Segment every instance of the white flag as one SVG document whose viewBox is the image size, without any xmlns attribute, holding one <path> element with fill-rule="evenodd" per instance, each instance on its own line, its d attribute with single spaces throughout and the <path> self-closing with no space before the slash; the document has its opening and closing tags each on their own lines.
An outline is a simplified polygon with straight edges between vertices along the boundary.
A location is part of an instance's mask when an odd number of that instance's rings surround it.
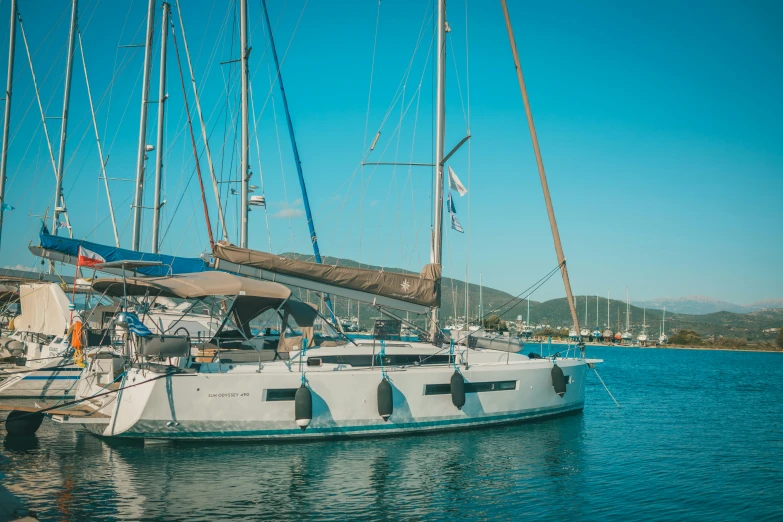
<svg viewBox="0 0 783 522">
<path fill-rule="evenodd" d="M 461 197 L 465 195 L 468 191 L 464 186 L 456 175 L 452 168 L 449 165 L 448 169 L 449 175 L 449 180 L 450 188 L 458 191 Z"/>
</svg>

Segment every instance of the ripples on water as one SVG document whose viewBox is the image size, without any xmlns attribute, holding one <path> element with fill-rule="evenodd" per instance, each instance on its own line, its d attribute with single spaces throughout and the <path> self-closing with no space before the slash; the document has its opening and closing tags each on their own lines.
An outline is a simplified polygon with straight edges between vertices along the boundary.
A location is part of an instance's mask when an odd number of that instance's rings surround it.
<svg viewBox="0 0 783 522">
<path fill-rule="evenodd" d="M 594 375 L 588 380 L 586 407 L 582 414 L 541 422 L 447 434 L 300 444 L 137 444 L 105 442 L 75 427 L 62 427 L 46 420 L 36 439 L 23 445 L 6 440 L 0 453 L 1 482 L 44 520 L 82 519 L 130 520 L 149 519 L 186 520 L 242 519 L 313 520 L 453 519 L 546 519 L 550 520 L 659 519 L 783 520 L 783 394 L 783 354 L 644 349 L 589 348 L 590 355 L 607 359 L 598 369 L 623 408 L 617 409 Z"/>
</svg>

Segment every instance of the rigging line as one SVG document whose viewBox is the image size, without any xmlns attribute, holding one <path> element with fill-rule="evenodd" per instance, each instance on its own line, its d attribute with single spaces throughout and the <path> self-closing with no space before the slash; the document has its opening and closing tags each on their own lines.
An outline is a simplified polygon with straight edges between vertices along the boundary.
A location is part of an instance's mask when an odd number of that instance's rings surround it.
<svg viewBox="0 0 783 522">
<path fill-rule="evenodd" d="M 50 28 L 44 37 L 38 45 L 33 51 L 32 55 L 34 58 L 41 49 L 52 34 L 56 27 L 58 28 L 66 14 L 71 8 L 71 6 L 66 4 L 64 9 L 54 24 Z"/>
<path fill-rule="evenodd" d="M 9 142 L 9 149 L 12 147 L 18 134 L 24 127 L 23 123 L 29 112 L 35 104 L 37 100 L 37 96 L 33 96 L 28 105 L 16 129 L 11 135 Z M 67 44 L 64 43 L 56 55 L 55 58 L 44 76 L 42 84 L 46 84 L 47 80 L 53 71 L 56 64 L 60 61 L 60 57 L 64 54 Z M 54 88 L 46 107 L 51 103 L 51 100 L 55 95 L 58 89 Z M 19 99 L 24 99 L 31 88 L 27 88 Z M 61 81 L 64 76 L 64 72 L 60 74 L 60 79 L 55 87 L 59 87 L 59 81 Z M 30 86 L 30 87 L 34 87 L 32 80 Z"/>
<path fill-rule="evenodd" d="M 465 0 L 465 64 L 466 76 L 467 120 L 467 124 L 466 135 L 470 136 L 470 117 L 471 113 L 469 56 L 468 7 L 468 0 Z M 469 275 L 471 247 L 471 236 L 472 232 L 471 219 L 471 147 L 470 140 L 468 140 L 467 160 L 468 188 L 468 208 L 467 212 L 468 218 L 467 247 L 467 253 L 466 258 L 467 268 L 466 270 Z M 470 292 L 469 294 L 470 286 L 467 284 L 466 299 L 469 303 Z"/>
<path fill-rule="evenodd" d="M 205 220 L 211 248 L 213 252 L 215 244 L 212 232 L 202 177 L 200 168 L 198 151 L 197 149 L 188 100 L 186 87 L 179 54 L 177 41 L 172 22 L 171 28 L 172 40 L 174 44 L 175 53 L 183 92 L 183 97 L 186 110 L 188 117 L 188 123 L 193 151 L 201 194 Z"/>
<path fill-rule="evenodd" d="M 416 106 L 411 144 L 411 151 L 409 161 L 409 163 L 413 163 L 414 156 L 419 113 L 421 96 L 421 89 L 419 89 L 416 95 L 417 99 Z M 413 184 L 412 169 L 414 168 L 410 165 L 408 169 L 408 174 L 406 182 L 406 188 L 409 182 L 410 183 L 411 193 L 411 232 L 414 227 L 416 213 L 415 208 L 415 194 Z M 403 259 L 405 258 L 404 250 L 402 247 L 403 240 L 402 235 L 402 229 L 400 229 L 401 252 L 403 250 Z M 411 247 L 411 258 L 413 250 L 416 248 L 416 242 L 415 240 Z M 429 57 L 425 63 L 425 64 L 429 64 Z M 402 191 L 405 192 L 405 186 Z M 418 240 L 418 234 L 416 238 Z"/>
<path fill-rule="evenodd" d="M 232 81 L 234 74 L 236 62 L 230 62 L 227 74 L 221 66 L 220 70 L 223 77 L 223 91 L 225 98 L 223 105 L 225 109 L 225 113 L 222 117 L 223 125 L 223 140 L 220 151 L 220 176 L 221 182 L 225 182 L 225 164 L 226 157 L 225 152 L 228 141 L 228 137 L 229 121 L 231 120 L 233 130 L 234 120 L 230 118 L 234 112 L 230 102 L 230 98 L 232 90 Z M 237 3 L 233 2 L 229 4 L 225 18 L 226 28 L 228 21 L 230 8 L 233 6 L 233 21 L 231 28 L 230 50 L 226 54 L 225 45 L 225 38 L 220 38 L 223 42 L 223 54 L 231 57 L 231 50 L 235 49 L 235 44 L 237 21 Z M 224 203 L 224 208 L 229 209 L 229 204 L 228 195 L 230 194 L 231 184 L 225 183 L 225 196 L 220 196 Z M 231 178 L 231 174 L 229 174 L 229 179 Z"/>
<path fill-rule="evenodd" d="M 271 45 L 268 38 L 264 39 L 268 42 L 264 45 L 264 49 L 262 54 L 258 61 L 258 64 L 251 77 L 250 78 L 251 81 L 255 79 L 256 76 L 261 69 L 261 64 L 263 60 L 267 55 L 270 49 Z M 272 30 L 273 33 L 276 32 L 288 5 L 289 1 L 286 0 L 280 15 L 277 20 Z M 253 28 L 253 32 L 254 32 L 260 20 L 260 17 Z M 306 2 L 302 12 L 300 15 L 300 20 L 306 6 Z M 293 39 L 293 34 L 290 42 L 289 40 L 289 47 Z M 294 33 L 297 31 L 295 29 Z"/>
<path fill-rule="evenodd" d="M 394 137 L 400 130 L 400 123 L 393 129 L 389 139 L 380 154 L 382 159 L 391 144 Z M 361 185 L 359 189 L 363 194 L 369 186 L 378 166 L 376 164 L 371 172 L 369 177 L 362 187 Z M 426 73 L 426 62 L 425 67 L 422 73 L 422 77 L 415 94 L 420 90 L 423 84 L 423 78 Z M 404 117 L 410 109 L 414 102 L 412 99 L 405 109 L 403 116 Z M 431 38 L 430 45 L 430 51 L 431 51 L 434 38 Z M 352 220 L 351 229 L 353 228 L 353 224 L 357 220 Z M 428 60 L 430 54 L 428 52 Z M 360 209 L 357 209 L 357 214 Z"/>
<path fill-rule="evenodd" d="M 371 105 L 371 99 L 373 86 L 373 82 L 379 27 L 379 22 L 381 6 L 381 0 L 378 0 L 373 47 L 369 84 L 365 126 L 363 147 L 362 152 L 362 157 L 367 156 L 367 136 L 369 125 L 369 120 Z M 363 219 L 363 199 L 364 193 L 360 192 L 359 209 L 359 263 L 361 264 L 362 257 Z M 362 162 L 361 169 L 361 185 L 364 186 L 364 162 Z"/>
<path fill-rule="evenodd" d="M 19 23 L 19 27 L 22 35 L 25 48 L 26 49 L 32 77 L 33 77 L 33 85 L 35 86 L 36 96 L 41 116 L 43 130 L 46 138 L 50 157 L 55 176 L 58 177 L 56 163 L 51 143 L 45 121 L 45 113 L 42 105 L 33 67 L 32 60 L 30 53 L 25 31 L 22 22 L 21 14 L 17 11 L 17 15 Z"/>
<path fill-rule="evenodd" d="M 261 156 L 259 140 L 259 135 L 257 126 L 254 126 L 254 135 L 255 139 L 260 183 L 261 194 L 265 199 L 265 191 L 263 171 L 261 163 Z M 263 204 L 269 247 L 269 252 L 272 252 L 272 248 L 271 231 L 269 225 L 268 209 L 264 198 L 264 206 Z M 251 82 L 249 86 L 250 96 L 250 102 L 251 110 L 255 113 L 253 91 Z"/>
<path fill-rule="evenodd" d="M 310 0 L 306 0 L 303 7 L 293 33 L 284 53 L 274 80 L 270 86 L 270 87 L 258 118 L 259 121 L 264 112 L 274 88 L 283 66 L 287 58 L 288 53 L 295 37 L 308 4 Z"/>
<path fill-rule="evenodd" d="M 203 118 L 202 110 L 191 60 L 181 11 L 178 0 L 176 0 L 177 10 L 185 53 L 195 104 L 196 111 L 199 119 L 204 151 L 205 151 L 214 194 L 216 200 L 219 225 L 224 237 L 228 235 L 222 206 L 220 200 L 220 195 L 207 135 L 206 124 Z M 172 32 L 174 29 L 174 22 L 172 19 L 171 24 Z M 213 49 L 217 49 L 217 44 Z"/>
<path fill-rule="evenodd" d="M 397 189 L 396 178 L 397 165 L 399 157 L 399 147 L 402 133 L 401 132 L 397 134 L 397 140 L 395 154 L 394 166 L 392 175 L 392 179 L 390 183 L 381 213 L 381 217 L 378 224 L 378 232 L 376 235 L 375 241 L 371 250 L 368 262 L 369 264 L 371 262 L 381 229 L 386 208 L 393 188 Z M 404 101 L 404 89 L 403 92 L 402 101 L 400 105 L 400 125 L 402 125 Z M 385 258 L 388 259 L 389 250 L 391 245 L 391 241 L 387 241 L 387 248 Z M 399 215 L 399 200 L 397 199 L 397 205 L 398 211 L 397 215 Z M 394 223 L 398 223 L 397 218 Z"/>
<path fill-rule="evenodd" d="M 113 95 L 113 82 L 110 83 L 109 102 L 103 129 L 102 137 L 105 141 L 108 130 L 109 119 L 111 111 Z M 132 0 L 128 4 L 128 8 L 119 37 L 118 42 L 121 42 L 124 35 L 129 17 L 134 1 Z M 115 51 L 115 58 L 113 68 L 112 70 L 116 73 L 117 69 L 117 64 L 119 57 L 120 48 L 118 45 Z M 136 48 L 133 52 L 128 54 L 135 54 Z"/>
<path fill-rule="evenodd" d="M 272 96 L 272 102 L 274 125 L 281 171 L 281 175 L 282 179 L 284 196 L 286 207 L 284 210 L 287 214 L 289 228 L 289 232 L 292 250 L 295 248 L 291 216 L 291 208 L 287 193 L 287 188 L 281 142 L 279 132 L 279 127 L 276 114 L 276 107 L 275 98 Z M 269 63 L 267 63 L 268 74 L 270 83 L 272 83 L 271 68 Z"/>
<path fill-rule="evenodd" d="M 532 285 L 515 296 L 511 299 L 507 301 L 496 309 L 497 313 L 511 303 L 518 300 L 521 302 L 528 298 L 545 283 L 558 271 L 559 271 L 562 265 L 559 264 L 551 270 L 547 274 Z M 518 304 L 513 304 L 509 309 L 502 313 L 497 317 L 501 317 Z M 482 319 L 487 317 L 494 312 L 489 312 L 480 318 Z"/>
<path fill-rule="evenodd" d="M 429 1 L 425 9 L 424 14 L 412 55 L 407 67 L 396 89 L 391 102 L 377 131 L 380 132 L 388 119 L 401 94 L 403 86 L 407 83 L 409 77 L 419 48 L 427 31 L 425 30 L 428 22 L 432 19 L 432 13 L 429 9 L 432 0 Z M 370 152 L 365 150 L 363 156 L 364 159 Z M 426 14 L 430 11 L 429 18 Z"/>
<path fill-rule="evenodd" d="M 456 54 L 454 50 L 453 39 L 451 36 L 451 30 L 447 34 L 447 39 L 451 48 L 451 54 L 453 61 L 454 65 L 455 77 L 463 115 L 464 120 L 466 121 L 467 117 L 465 105 L 458 71 L 458 67 L 456 59 Z"/>
<path fill-rule="evenodd" d="M 161 242 L 165 239 L 174 221 L 174 218 L 181 204 L 194 175 L 196 171 L 195 170 L 195 166 L 191 171 L 190 175 L 184 189 L 180 191 L 180 197 L 176 207 L 172 214 L 172 217 L 167 226 L 166 231 L 162 236 Z M 213 134 L 217 130 L 218 122 L 215 122 L 212 127 L 207 139 L 211 139 Z M 187 137 L 181 132 L 173 139 L 178 139 L 181 134 L 183 138 L 183 141 L 187 142 Z M 184 177 L 184 168 L 177 186 L 181 186 L 181 182 Z M 183 160 L 181 163 L 184 165 L 189 165 L 184 161 L 185 154 L 185 150 L 183 146 Z M 204 152 L 204 148 L 199 155 L 199 159 L 203 156 Z"/>
</svg>

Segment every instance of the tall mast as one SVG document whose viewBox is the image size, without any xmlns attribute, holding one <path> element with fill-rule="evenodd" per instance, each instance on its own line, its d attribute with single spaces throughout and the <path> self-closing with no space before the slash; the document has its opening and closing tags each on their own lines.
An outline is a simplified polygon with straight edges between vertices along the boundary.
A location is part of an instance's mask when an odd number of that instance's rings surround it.
<svg viewBox="0 0 783 522">
<path fill-rule="evenodd" d="M 7 76 L 7 82 L 5 92 L 4 118 L 2 148 L 0 154 L 0 239 L 2 239 L 2 229 L 4 212 L 7 156 L 8 150 L 10 123 L 10 115 L 12 91 L 13 79 L 13 70 L 15 50 L 16 32 L 16 0 L 11 0 L 11 7 L 9 39 L 9 52 Z"/>
<path fill-rule="evenodd" d="M 626 332 L 629 332 L 630 325 L 629 324 L 629 313 L 630 309 L 629 300 L 628 288 L 627 286 L 626 293 L 627 294 L 626 299 L 627 303 L 626 304 Z"/>
<path fill-rule="evenodd" d="M 526 326 L 529 327 L 530 327 L 530 300 L 528 296 L 527 303 L 527 315 Z"/>
<path fill-rule="evenodd" d="M 241 191 L 240 214 L 240 247 L 248 248 L 248 190 L 249 168 L 248 162 L 249 156 L 248 107 L 248 57 L 250 50 L 247 44 L 247 0 L 240 0 L 240 19 L 241 87 L 241 148 L 240 177 Z"/>
<path fill-rule="evenodd" d="M 166 63 L 169 17 L 170 13 L 170 5 L 166 2 L 162 2 L 161 41 L 160 49 L 159 86 L 157 126 L 156 155 L 155 187 L 153 208 L 152 253 L 159 253 L 159 238 L 161 199 L 161 190 L 163 167 L 163 147 L 165 112 L 165 107 L 167 98 L 166 87 Z"/>
<path fill-rule="evenodd" d="M 141 110 L 138 146 L 137 151 L 137 167 L 136 186 L 134 200 L 134 217 L 132 241 L 132 250 L 140 250 L 144 176 L 146 152 L 146 140 L 147 114 L 151 66 L 151 60 L 154 24 L 155 0 L 149 0 L 148 5 L 147 24 L 145 46 L 145 54 L 143 74 Z"/>
<path fill-rule="evenodd" d="M 598 328 L 599 320 L 598 316 L 599 310 L 599 298 L 596 294 L 596 323 Z"/>
<path fill-rule="evenodd" d="M 75 38 L 77 30 L 78 16 L 78 0 L 72 0 L 72 10 L 69 34 L 65 80 L 63 106 L 62 110 L 60 144 L 58 154 L 54 208 L 52 220 L 52 234 L 58 235 L 58 228 L 57 224 L 60 213 L 65 212 L 65 204 L 62 195 L 62 188 L 64 172 L 65 151 L 67 134 L 68 113 L 69 109 L 73 64 Z"/>
<path fill-rule="evenodd" d="M 611 329 L 610 322 L 610 290 L 608 290 L 607 295 L 607 329 Z"/>
<path fill-rule="evenodd" d="M 316 263 L 321 264 L 322 260 L 319 247 L 305 182 L 293 125 L 288 105 L 277 53 L 268 12 L 266 4 L 266 0 L 262 0 L 265 22 L 270 42 L 270 48 L 274 62 L 276 74 L 276 79 L 278 83 L 282 100 L 296 167 L 308 226 L 313 250 Z M 332 304 L 329 295 L 325 294 L 325 303 L 329 309 L 333 322 L 335 319 Z"/>
<path fill-rule="evenodd" d="M 437 27 L 437 54 L 436 69 L 437 73 L 436 90 L 436 107 L 435 122 L 436 132 L 435 155 L 435 173 L 433 197 L 434 210 L 433 233 L 431 248 L 431 264 L 442 265 L 442 235 L 444 172 L 445 113 L 445 82 L 446 48 L 445 34 L 446 22 L 446 9 L 445 0 L 438 0 Z M 431 312 L 430 337 L 434 340 L 439 329 L 439 311 L 436 306 Z"/>
<path fill-rule="evenodd" d="M 484 274 L 480 273 L 480 282 L 479 305 L 479 327 L 483 327 L 483 275 Z"/>
<path fill-rule="evenodd" d="M 503 9 L 513 57 L 515 65 L 522 98 L 525 109 L 543 191 L 559 265 L 575 329 L 579 334 L 580 331 L 575 301 L 572 292 L 566 266 L 566 261 L 563 251 L 549 191 L 543 162 L 539 147 L 532 114 L 525 85 L 507 5 L 505 0 L 500 0 Z"/>
</svg>

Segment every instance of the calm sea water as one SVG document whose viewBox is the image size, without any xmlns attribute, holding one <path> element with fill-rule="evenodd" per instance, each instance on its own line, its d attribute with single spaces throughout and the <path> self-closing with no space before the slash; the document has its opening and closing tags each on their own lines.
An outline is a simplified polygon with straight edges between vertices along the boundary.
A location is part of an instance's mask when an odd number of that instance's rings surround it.
<svg viewBox="0 0 783 522">
<path fill-rule="evenodd" d="M 783 354 L 646 349 L 590 348 L 588 353 L 607 360 L 598 370 L 623 408 L 617 409 L 594 374 L 588 381 L 586 408 L 582 414 L 541 422 L 449 434 L 302 444 L 165 444 L 147 445 L 107 443 L 77 428 L 44 423 L 35 441 L 23 446 L 5 441 L 0 452 L 2 483 L 44 520 L 137 520 L 141 519 L 210 520 L 221 518 L 283 520 L 484 519 L 615 520 L 783 520 Z"/>
</svg>

